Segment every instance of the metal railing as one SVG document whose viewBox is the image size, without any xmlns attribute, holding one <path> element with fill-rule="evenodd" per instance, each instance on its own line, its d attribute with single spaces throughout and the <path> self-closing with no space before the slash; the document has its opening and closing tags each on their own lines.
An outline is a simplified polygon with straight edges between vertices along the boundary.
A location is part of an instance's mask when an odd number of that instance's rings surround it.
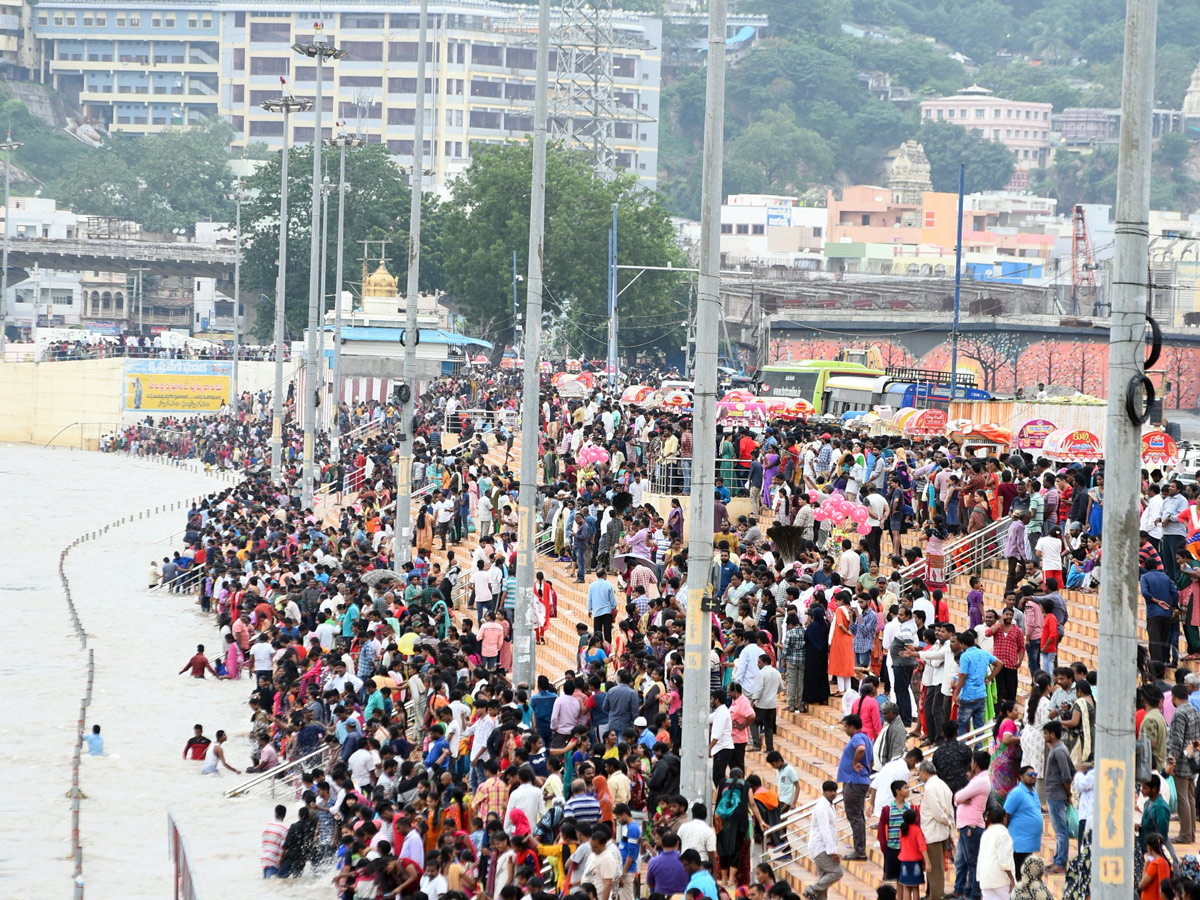
<svg viewBox="0 0 1200 900">
<path fill-rule="evenodd" d="M 247 795 L 275 797 L 280 789 L 298 794 L 303 774 L 320 765 L 323 758 L 329 752 L 327 748 L 322 747 L 312 752 L 263 772 L 225 792 L 224 796 L 228 798 Z"/>
<path fill-rule="evenodd" d="M 461 434 L 464 420 L 468 420 L 472 423 L 474 432 L 488 432 L 497 430 L 502 424 L 512 432 L 518 421 L 518 414 L 516 410 L 502 409 L 497 410 L 471 409 L 464 409 L 460 408 L 452 414 L 444 414 L 443 428 L 446 433 L 457 435 Z"/>
<path fill-rule="evenodd" d="M 821 799 L 817 798 L 800 805 L 783 816 L 780 822 L 762 832 L 767 847 L 762 860 L 774 866 L 802 856 L 806 851 L 812 815 Z M 992 729 L 989 723 L 969 732 L 961 738 L 961 742 L 974 749 L 978 749 L 992 740 Z M 837 828 L 837 838 L 839 843 L 851 835 L 852 831 L 849 821 L 842 817 Z M 772 847 L 770 835 L 784 834 L 784 839 Z M 914 778 L 912 782 L 916 794 L 920 793 L 920 781 Z M 835 812 L 841 807 L 841 793 L 834 801 Z"/>
<path fill-rule="evenodd" d="M 965 535 L 943 544 L 943 559 L 942 582 L 949 584 L 955 577 L 964 574 L 979 574 L 988 564 L 1002 555 L 1012 520 L 1012 515 L 998 519 L 979 531 Z M 924 558 L 899 570 L 902 590 L 907 589 L 916 578 L 925 578 L 928 564 Z"/>
<path fill-rule="evenodd" d="M 206 576 L 206 570 L 204 564 L 198 565 L 194 564 L 178 574 L 174 578 L 168 581 L 163 579 L 151 590 L 158 593 L 187 593 L 194 589 Z"/>
</svg>

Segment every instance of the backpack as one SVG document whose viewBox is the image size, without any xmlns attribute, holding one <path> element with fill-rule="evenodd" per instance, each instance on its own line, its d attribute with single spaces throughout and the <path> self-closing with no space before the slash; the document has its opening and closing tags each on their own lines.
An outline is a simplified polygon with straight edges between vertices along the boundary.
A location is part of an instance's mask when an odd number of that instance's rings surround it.
<svg viewBox="0 0 1200 900">
<path fill-rule="evenodd" d="M 739 781 L 733 783 L 723 791 L 718 801 L 715 813 L 723 819 L 731 818 L 742 805 L 744 794 L 744 783 Z"/>
<path fill-rule="evenodd" d="M 563 821 L 564 816 L 563 805 L 556 803 L 546 810 L 533 829 L 533 833 L 539 843 L 546 844 L 553 842 Z"/>
</svg>

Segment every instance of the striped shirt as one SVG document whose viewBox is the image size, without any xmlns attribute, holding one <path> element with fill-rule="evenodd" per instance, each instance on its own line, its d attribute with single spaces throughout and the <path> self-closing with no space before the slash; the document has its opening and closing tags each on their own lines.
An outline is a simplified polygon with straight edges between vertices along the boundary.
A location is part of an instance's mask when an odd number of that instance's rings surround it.
<svg viewBox="0 0 1200 900">
<path fill-rule="evenodd" d="M 260 868 L 279 867 L 284 842 L 287 834 L 287 826 L 280 822 L 272 822 L 267 824 L 262 834 L 260 864 Z"/>
</svg>

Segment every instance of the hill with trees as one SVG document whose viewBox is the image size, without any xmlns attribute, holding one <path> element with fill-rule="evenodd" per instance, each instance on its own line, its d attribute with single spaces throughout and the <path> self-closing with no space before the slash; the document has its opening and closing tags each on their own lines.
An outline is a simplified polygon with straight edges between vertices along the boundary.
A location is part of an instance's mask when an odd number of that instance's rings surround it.
<svg viewBox="0 0 1200 900">
<path fill-rule="evenodd" d="M 823 192 L 826 187 L 882 180 L 886 153 L 910 137 L 924 143 L 938 190 L 956 187 L 958 160 L 968 161 L 968 189 L 1002 188 L 1011 173 L 989 141 L 965 138 L 960 128 L 921 126 L 919 100 L 951 93 L 976 82 L 1010 99 L 1051 102 L 1056 112 L 1070 106 L 1119 106 L 1125 3 L 1119 0 L 816 0 L 800 11 L 783 0 L 741 0 L 736 11 L 768 14 L 772 23 L 765 38 L 731 60 L 727 82 L 725 192 Z M 673 72 L 664 85 L 660 137 L 661 187 L 674 211 L 698 218 L 705 72 L 702 63 Z M 1188 0 L 1160 0 L 1155 105 L 1178 110 L 1200 54 L 1200 5 Z M 1058 199 L 1061 208 L 1082 201 L 1110 202 L 1115 197 L 1114 152 L 1102 150 L 1090 155 L 1059 152 L 1055 164 L 1036 177 L 1033 188 Z M 1170 135 L 1157 150 L 1155 205 L 1191 209 L 1198 200 L 1195 181 L 1188 175 L 1191 147 Z M 907 89 L 909 100 L 888 103 L 870 90 L 869 78 L 878 72 L 889 76 L 892 89 Z"/>
</svg>

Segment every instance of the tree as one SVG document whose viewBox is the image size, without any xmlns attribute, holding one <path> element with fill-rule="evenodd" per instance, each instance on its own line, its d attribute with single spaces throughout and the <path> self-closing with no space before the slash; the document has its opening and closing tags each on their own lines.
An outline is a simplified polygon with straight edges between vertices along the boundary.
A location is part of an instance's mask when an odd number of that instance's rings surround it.
<svg viewBox="0 0 1200 900">
<path fill-rule="evenodd" d="M 151 231 L 160 232 L 175 229 L 193 230 L 196 221 L 225 218 L 230 211 L 231 176 L 228 165 L 228 146 L 233 129 L 221 121 L 199 127 L 167 130 L 158 134 L 128 138 L 118 135 L 110 138 L 103 147 L 89 155 L 64 181 L 60 197 L 64 205 L 81 214 L 118 216 L 131 219 Z"/>
<path fill-rule="evenodd" d="M 922 144 L 931 167 L 931 180 L 935 191 L 958 192 L 959 163 L 966 163 L 965 188 L 967 193 L 1002 189 L 1008 182 L 1015 166 L 1015 155 L 1000 142 L 983 139 L 973 129 L 941 122 L 925 121 L 917 133 L 916 140 Z"/>
<path fill-rule="evenodd" d="M 998 331 L 968 336 L 960 336 L 958 351 L 960 355 L 975 361 L 978 365 L 984 380 L 983 389 L 987 391 L 1000 389 L 999 378 L 1012 367 L 1015 381 L 1015 364 L 1023 348 L 1021 340 L 1014 333 Z"/>
<path fill-rule="evenodd" d="M 798 127 L 793 113 L 786 108 L 767 111 L 744 131 L 730 146 L 729 155 L 732 159 L 761 170 L 764 189 L 780 192 L 800 187 L 804 172 L 817 182 L 825 183 L 833 175 L 834 163 L 832 151 L 823 138 L 814 131 Z"/>
<path fill-rule="evenodd" d="M 343 262 L 347 283 L 357 282 L 364 240 L 387 241 L 392 273 L 398 277 L 402 292 L 406 276 L 410 192 L 405 178 L 382 145 L 372 144 L 346 152 L 345 234 Z M 312 145 L 292 148 L 289 156 L 288 247 L 285 321 L 289 335 L 298 334 L 307 326 L 310 266 Z M 244 249 L 243 276 L 248 284 L 260 284 L 272 298 L 276 293 L 278 250 L 278 222 L 281 158 L 277 153 L 249 179 L 246 186 L 257 196 L 243 208 Z M 440 289 L 442 282 L 440 240 L 442 206 L 430 195 L 423 200 L 420 287 L 424 292 Z M 330 219 L 327 276 L 323 297 L 332 297 L 336 288 L 336 216 L 337 192 L 330 197 Z M 267 341 L 273 335 L 274 299 L 265 299 L 259 305 L 254 334 Z M 327 151 L 323 157 L 335 182 L 337 175 L 337 156 Z"/>
<path fill-rule="evenodd" d="M 1197 393 L 1200 386 L 1200 366 L 1194 349 L 1176 344 L 1169 343 L 1164 345 L 1159 366 L 1164 371 L 1163 402 L 1175 409 L 1183 408 L 1185 396 L 1190 402 L 1186 405 L 1193 408 L 1197 403 Z"/>
<path fill-rule="evenodd" d="M 619 263 L 623 265 L 683 265 L 663 198 L 640 189 L 633 177 L 619 176 L 608 181 L 597 174 L 585 154 L 554 145 L 547 152 L 545 261 L 544 266 L 546 308 L 562 318 L 563 332 L 572 347 L 588 355 L 601 355 L 607 340 L 607 246 L 614 202 L 618 208 Z M 499 347 L 511 340 L 511 257 L 517 250 L 519 271 L 527 270 L 529 192 L 532 158 L 529 144 L 509 144 L 475 147 L 470 165 L 454 184 L 444 229 L 446 286 L 473 328 Z M 634 351 L 675 344 L 687 307 L 673 292 L 679 288 L 678 276 L 667 272 L 646 272 L 623 291 L 618 301 L 621 347 Z M 633 273 L 620 272 L 621 287 L 629 286 Z"/>
</svg>

